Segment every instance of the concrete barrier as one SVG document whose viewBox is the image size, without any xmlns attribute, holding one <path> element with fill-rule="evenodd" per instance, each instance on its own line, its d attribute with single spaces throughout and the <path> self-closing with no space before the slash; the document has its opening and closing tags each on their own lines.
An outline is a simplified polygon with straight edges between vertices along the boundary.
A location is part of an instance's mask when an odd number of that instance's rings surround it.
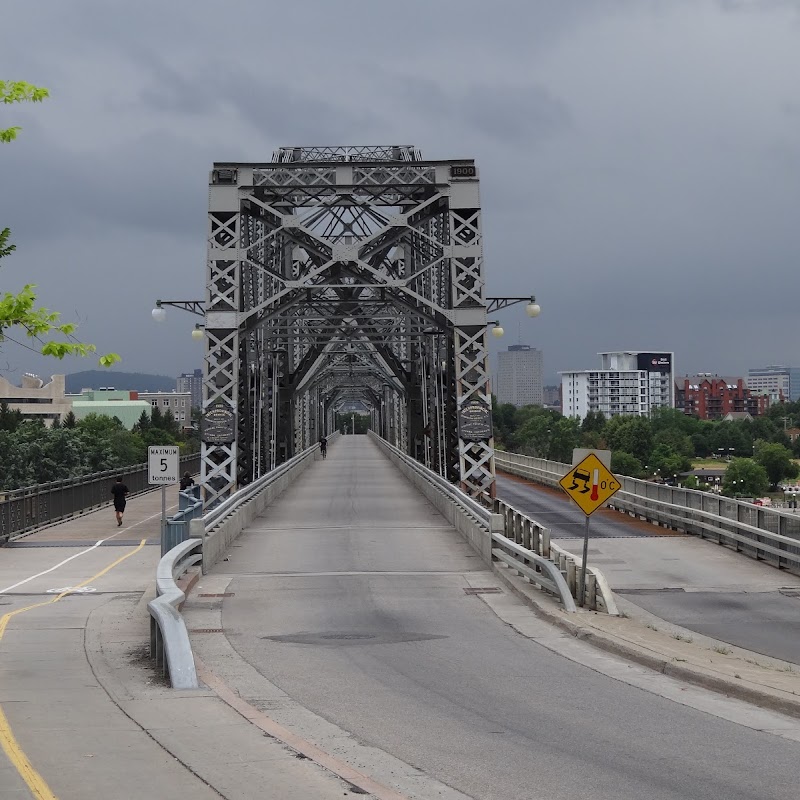
<svg viewBox="0 0 800 800">
<path fill-rule="evenodd" d="M 489 566 L 492 562 L 492 530 L 502 531 L 503 521 L 502 517 L 485 508 L 443 478 L 370 431 L 369 435 L 382 451 L 402 473 L 429 501 L 455 529 L 459 531 Z"/>
<path fill-rule="evenodd" d="M 201 560 L 199 540 L 187 540 L 168 551 L 159 561 L 156 574 L 156 598 L 147 605 L 150 615 L 150 653 L 156 664 L 169 679 L 171 686 L 176 689 L 198 689 L 196 669 L 187 630 L 180 609 L 186 595 L 174 582 L 190 568 Z"/>
</svg>

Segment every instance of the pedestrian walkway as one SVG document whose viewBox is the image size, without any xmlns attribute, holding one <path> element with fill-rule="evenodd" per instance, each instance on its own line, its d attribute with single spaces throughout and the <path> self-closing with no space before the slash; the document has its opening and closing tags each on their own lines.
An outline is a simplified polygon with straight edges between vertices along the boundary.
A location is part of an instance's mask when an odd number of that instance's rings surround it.
<svg viewBox="0 0 800 800">
<path fill-rule="evenodd" d="M 110 493 L 108 505 L 76 515 L 68 519 L 33 532 L 8 543 L 6 549 L 25 547 L 82 547 L 92 545 L 102 538 L 104 546 L 127 546 L 138 543 L 144 536 L 148 545 L 160 543 L 161 490 L 156 489 L 129 497 L 122 526 L 118 528 Z M 167 516 L 174 514 L 178 507 L 178 486 L 167 488 Z"/>
<path fill-rule="evenodd" d="M 56 524 L 0 549 L 0 799 L 5 800 L 84 800 L 89 797 L 105 800 L 170 800 L 187 796 L 195 800 L 246 800 L 267 795 L 289 800 L 333 800 L 347 794 L 347 784 L 310 761 L 301 760 L 219 699 L 214 691 L 173 692 L 156 671 L 149 657 L 149 615 L 146 604 L 154 597 L 155 570 L 160 556 L 159 541 L 161 494 L 158 490 L 130 498 L 122 527 L 118 529 L 112 505 Z M 168 487 L 168 515 L 177 508 L 177 486 Z"/>
</svg>

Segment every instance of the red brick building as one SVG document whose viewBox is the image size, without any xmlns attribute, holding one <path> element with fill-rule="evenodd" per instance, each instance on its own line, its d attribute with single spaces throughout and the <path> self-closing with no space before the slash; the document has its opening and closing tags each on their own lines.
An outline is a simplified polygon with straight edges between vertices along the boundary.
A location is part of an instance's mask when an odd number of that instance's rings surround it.
<svg viewBox="0 0 800 800">
<path fill-rule="evenodd" d="M 763 414 L 769 406 L 769 397 L 765 394 L 752 394 L 743 378 L 721 376 L 705 373 L 692 376 L 685 376 L 676 381 L 676 407 L 688 415 L 693 415 L 705 420 L 719 420 L 729 413 L 734 412 L 748 413 L 753 417 Z"/>
</svg>

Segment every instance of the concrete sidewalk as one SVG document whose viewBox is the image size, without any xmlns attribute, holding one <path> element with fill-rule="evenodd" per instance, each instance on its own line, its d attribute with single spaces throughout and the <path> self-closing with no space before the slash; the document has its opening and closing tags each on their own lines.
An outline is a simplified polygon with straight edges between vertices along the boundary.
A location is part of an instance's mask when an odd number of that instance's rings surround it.
<svg viewBox="0 0 800 800">
<path fill-rule="evenodd" d="M 661 673 L 701 687 L 794 717 L 800 717 L 800 666 L 735 647 L 671 624 L 620 598 L 617 603 L 625 616 L 617 617 L 581 609 L 575 614 L 567 614 L 554 598 L 532 586 L 529 581 L 504 565 L 495 565 L 495 572 L 508 588 L 535 610 L 540 617 L 583 641 Z"/>
<path fill-rule="evenodd" d="M 149 615 L 146 604 L 153 597 L 155 568 L 160 555 L 159 544 L 160 492 L 151 492 L 129 500 L 123 527 L 117 527 L 112 506 L 76 517 L 25 537 L 0 551 L 0 737 L 11 748 L 7 757 L 0 752 L 0 798 L 14 800 L 39 796 L 59 800 L 82 800 L 88 796 L 111 800 L 167 800 L 185 796 L 200 800 L 247 800 L 267 794 L 292 800 L 341 798 L 349 793 L 350 785 L 271 738 L 211 691 L 174 692 L 154 669 L 149 657 Z M 72 586 L 76 591 L 53 601 Z M 169 493 L 176 506 L 177 490 Z"/>
</svg>

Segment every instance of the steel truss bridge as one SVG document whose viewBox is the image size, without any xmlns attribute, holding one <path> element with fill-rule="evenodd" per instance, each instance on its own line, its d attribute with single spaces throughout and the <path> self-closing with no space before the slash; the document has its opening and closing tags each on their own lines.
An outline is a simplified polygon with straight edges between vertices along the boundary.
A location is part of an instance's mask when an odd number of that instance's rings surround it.
<svg viewBox="0 0 800 800">
<path fill-rule="evenodd" d="M 494 466 L 487 345 L 487 320 L 478 173 L 473 160 L 428 161 L 412 146 L 281 147 L 267 163 L 215 163 L 210 175 L 205 315 L 204 418 L 229 421 L 204 439 L 202 463 L 206 505 L 213 505 L 332 431 L 336 412 L 358 402 L 369 411 L 376 432 L 484 503 L 494 497 Z M 497 298 L 496 309 L 524 298 Z"/>
</svg>

